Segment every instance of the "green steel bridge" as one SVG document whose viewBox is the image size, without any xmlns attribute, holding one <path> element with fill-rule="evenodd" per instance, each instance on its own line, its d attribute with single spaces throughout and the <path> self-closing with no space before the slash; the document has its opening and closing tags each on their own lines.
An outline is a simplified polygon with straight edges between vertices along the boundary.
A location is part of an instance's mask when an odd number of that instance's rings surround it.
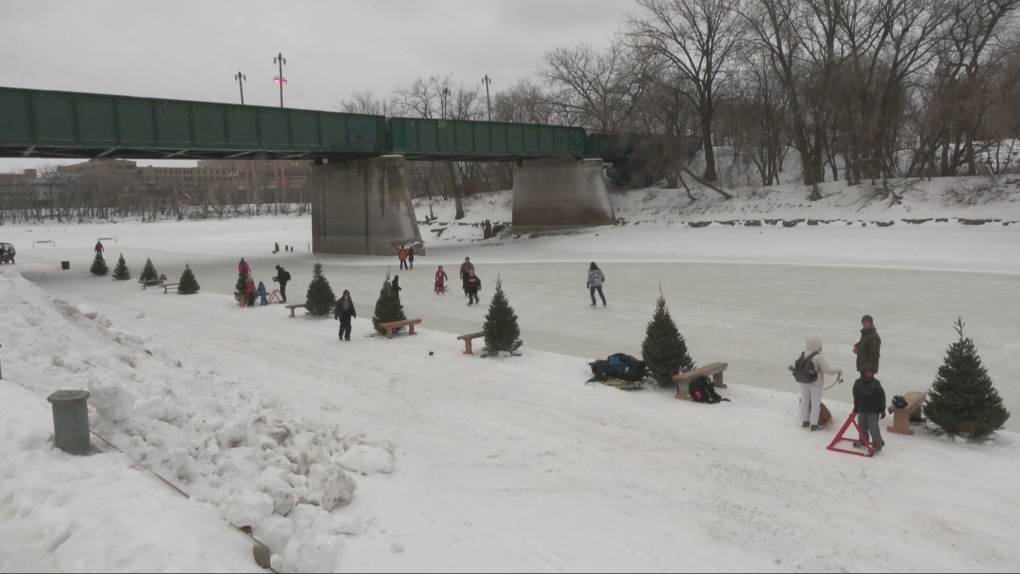
<svg viewBox="0 0 1020 574">
<path fill-rule="evenodd" d="M 233 159 L 310 160 L 320 163 L 341 162 L 398 154 L 409 160 L 498 161 L 549 158 L 601 158 L 606 161 L 623 160 L 635 152 L 625 136 L 614 134 L 589 134 L 582 128 L 563 126 L 456 120 L 421 119 L 218 103 L 0 87 L 0 157 L 54 158 L 187 159 Z"/>
</svg>

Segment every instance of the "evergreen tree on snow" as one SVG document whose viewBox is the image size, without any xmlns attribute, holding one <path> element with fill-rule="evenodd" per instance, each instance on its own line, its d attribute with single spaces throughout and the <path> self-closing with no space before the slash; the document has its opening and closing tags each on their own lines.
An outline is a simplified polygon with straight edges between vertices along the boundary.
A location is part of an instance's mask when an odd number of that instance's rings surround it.
<svg viewBox="0 0 1020 574">
<path fill-rule="evenodd" d="M 120 254 L 118 261 L 113 273 L 113 279 L 120 281 L 123 280 L 130 280 L 131 276 L 127 266 L 124 258 L 122 254 Z"/>
<path fill-rule="evenodd" d="M 189 265 L 187 265 L 180 278 L 177 290 L 179 294 L 194 294 L 198 292 L 200 288 L 196 278 Z"/>
<path fill-rule="evenodd" d="M 389 271 L 386 276 L 376 303 L 373 318 L 373 325 L 378 333 L 384 333 L 385 329 L 379 327 L 379 324 L 389 322 L 406 320 L 406 316 L 399 298 L 399 292 L 392 288 Z M 398 332 L 404 328 L 394 329 L 394 332 Z"/>
<path fill-rule="evenodd" d="M 495 284 L 495 292 L 483 325 L 485 335 L 482 357 L 497 355 L 501 350 L 514 354 L 522 345 L 517 317 L 502 289 L 501 279 L 497 277 Z"/>
<path fill-rule="evenodd" d="M 101 253 L 96 253 L 96 255 L 92 265 L 90 271 L 93 275 L 100 276 L 104 276 L 108 274 L 109 270 L 107 265 Z"/>
<path fill-rule="evenodd" d="M 151 258 L 147 258 L 147 260 L 140 276 L 140 281 L 155 281 L 159 279 L 159 274 L 153 264 Z"/>
<path fill-rule="evenodd" d="M 248 275 L 246 271 L 239 271 L 237 279 L 235 283 L 235 298 L 239 301 L 244 301 L 247 293 L 246 281 Z"/>
<path fill-rule="evenodd" d="M 943 364 L 939 369 L 922 410 L 925 416 L 938 427 L 934 432 L 974 439 L 983 438 L 1002 428 L 1010 416 L 983 365 L 972 340 L 963 336 L 964 323 L 959 317 L 955 327 L 960 338 L 949 346 Z"/>
<path fill-rule="evenodd" d="M 667 387 L 675 384 L 672 379 L 675 374 L 692 370 L 696 365 L 688 353 L 685 341 L 672 318 L 667 307 L 664 297 L 660 294 L 653 317 L 646 328 L 646 337 L 642 345 L 642 359 L 646 364 L 649 374 L 660 386 Z"/>
<path fill-rule="evenodd" d="M 329 315 L 332 311 L 336 300 L 336 296 L 328 280 L 323 273 L 322 264 L 317 261 L 313 267 L 313 277 L 306 292 L 306 302 L 308 314 L 318 317 L 324 317 Z"/>
</svg>

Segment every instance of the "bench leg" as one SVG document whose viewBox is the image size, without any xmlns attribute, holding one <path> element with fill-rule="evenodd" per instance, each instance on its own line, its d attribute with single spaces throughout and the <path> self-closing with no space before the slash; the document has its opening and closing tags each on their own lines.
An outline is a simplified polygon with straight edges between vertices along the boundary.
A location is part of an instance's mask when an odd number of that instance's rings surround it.
<svg viewBox="0 0 1020 574">
<path fill-rule="evenodd" d="M 909 429 L 909 415 L 899 410 L 894 412 L 893 419 L 893 425 L 887 427 L 888 432 L 906 435 L 914 435 L 913 431 Z"/>
<path fill-rule="evenodd" d="M 721 372 L 713 375 L 714 383 L 716 388 L 720 388 L 724 389 L 728 387 L 723 383 L 723 373 Z"/>
<path fill-rule="evenodd" d="M 412 323 L 408 325 L 409 331 L 409 335 L 415 335 L 415 324 Z"/>
<path fill-rule="evenodd" d="M 393 339 L 393 328 L 387 328 L 386 331 L 386 338 L 389 339 Z"/>
<path fill-rule="evenodd" d="M 465 349 L 463 353 L 464 354 L 473 355 L 472 348 L 472 343 L 471 339 L 465 339 L 464 341 L 465 345 Z"/>
<path fill-rule="evenodd" d="M 295 318 L 295 308 L 291 308 L 290 311 L 290 316 L 291 318 Z"/>
</svg>

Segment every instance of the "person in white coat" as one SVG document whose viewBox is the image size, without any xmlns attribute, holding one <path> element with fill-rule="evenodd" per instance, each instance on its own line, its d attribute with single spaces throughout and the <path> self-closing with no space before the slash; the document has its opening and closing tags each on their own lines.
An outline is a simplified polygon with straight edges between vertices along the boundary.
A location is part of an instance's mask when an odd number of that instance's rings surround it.
<svg viewBox="0 0 1020 574">
<path fill-rule="evenodd" d="M 817 352 L 811 359 L 818 374 L 816 380 L 811 383 L 800 383 L 801 389 L 800 416 L 803 427 L 815 431 L 819 428 L 818 424 L 825 377 L 825 375 L 842 375 L 842 369 L 832 368 L 821 353 L 822 349 L 822 342 L 820 338 L 812 336 L 807 338 L 805 345 L 805 357 Z"/>
</svg>

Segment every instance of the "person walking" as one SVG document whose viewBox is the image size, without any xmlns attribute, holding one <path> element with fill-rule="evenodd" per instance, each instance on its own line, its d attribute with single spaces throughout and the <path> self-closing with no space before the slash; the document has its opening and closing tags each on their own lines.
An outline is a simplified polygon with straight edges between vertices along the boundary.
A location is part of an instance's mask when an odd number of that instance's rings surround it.
<svg viewBox="0 0 1020 574">
<path fill-rule="evenodd" d="M 870 369 L 873 375 L 879 373 L 879 363 L 881 340 L 874 325 L 872 316 L 868 315 L 864 315 L 861 320 L 862 327 L 860 340 L 853 347 L 853 353 L 857 355 L 856 360 L 856 370 L 863 376 L 864 369 Z"/>
<path fill-rule="evenodd" d="M 415 253 L 413 245 L 408 247 L 407 254 L 407 258 L 409 266 L 409 269 L 413 269 L 413 265 L 415 256 Z"/>
<path fill-rule="evenodd" d="M 105 249 L 101 242 L 102 241 L 97 240 L 97 242 L 94 248 L 95 253 L 100 256 L 104 253 Z"/>
<path fill-rule="evenodd" d="M 468 273 L 474 271 L 474 265 L 470 261 L 470 257 L 465 257 L 464 263 L 460 267 L 459 275 L 462 281 L 462 285 L 466 296 L 468 296 L 468 290 L 467 285 Z"/>
<path fill-rule="evenodd" d="M 588 272 L 587 283 L 591 299 L 591 306 L 596 306 L 595 292 L 597 291 L 604 306 L 606 306 L 607 302 L 602 289 L 602 285 L 605 280 L 604 274 L 595 262 L 591 262 Z"/>
<path fill-rule="evenodd" d="M 860 431 L 860 439 L 852 444 L 856 447 L 864 446 L 865 440 L 870 443 L 875 453 L 880 452 L 884 446 L 884 441 L 881 435 L 879 420 L 886 417 L 886 399 L 885 392 L 879 380 L 874 377 L 874 373 L 870 367 L 864 367 L 860 378 L 855 381 L 852 391 L 855 411 L 858 415 L 858 424 Z"/>
<path fill-rule="evenodd" d="M 401 291 L 401 287 L 399 285 L 399 275 L 394 275 L 394 277 L 391 283 L 391 288 L 397 293 L 398 299 L 399 297 L 399 292 Z"/>
<path fill-rule="evenodd" d="M 435 275 L 435 283 L 434 285 L 436 294 L 445 293 L 446 288 L 445 284 L 448 278 L 448 277 L 444 270 L 442 265 L 440 265 Z"/>
<path fill-rule="evenodd" d="M 339 333 L 340 340 L 350 341 L 352 325 L 352 319 L 356 318 L 356 311 L 349 290 L 344 290 L 341 297 L 337 301 L 334 307 L 334 317 L 340 322 Z"/>
<path fill-rule="evenodd" d="M 825 379 L 824 375 L 842 375 L 842 369 L 831 368 L 822 354 L 822 342 L 820 338 L 812 336 L 806 339 L 804 352 L 802 356 L 810 357 L 810 361 L 814 364 L 817 379 L 813 382 L 807 383 L 801 383 L 800 418 L 803 427 L 815 431 L 819 430 L 819 416 Z"/>
<path fill-rule="evenodd" d="M 480 278 L 476 276 L 474 270 L 470 269 L 468 272 L 468 276 L 464 283 L 465 289 L 469 299 L 468 305 L 479 304 L 478 293 L 481 287 L 481 283 Z"/>
<path fill-rule="evenodd" d="M 408 252 L 405 246 L 401 246 L 398 251 L 398 257 L 400 264 L 400 269 L 402 270 L 408 268 L 407 258 L 408 256 Z"/>
<path fill-rule="evenodd" d="M 291 279 L 291 274 L 284 269 L 281 265 L 276 265 L 277 275 L 273 278 L 280 284 L 280 296 L 283 303 L 287 303 L 286 288 L 287 284 Z"/>
</svg>

